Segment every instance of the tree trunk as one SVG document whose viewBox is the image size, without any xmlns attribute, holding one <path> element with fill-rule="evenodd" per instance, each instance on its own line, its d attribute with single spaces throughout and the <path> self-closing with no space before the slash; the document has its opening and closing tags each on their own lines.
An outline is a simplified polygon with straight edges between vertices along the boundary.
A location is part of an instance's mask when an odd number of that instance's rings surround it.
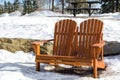
<svg viewBox="0 0 120 80">
<path fill-rule="evenodd" d="M 52 11 L 54 11 L 54 0 L 52 0 Z"/>
<path fill-rule="evenodd" d="M 49 0 L 49 11 L 51 7 L 51 0 Z"/>
<path fill-rule="evenodd" d="M 62 14 L 64 14 L 64 0 L 62 0 Z"/>
<path fill-rule="evenodd" d="M 120 11 L 118 10 L 119 8 L 119 0 L 116 0 L 116 12 Z"/>
</svg>

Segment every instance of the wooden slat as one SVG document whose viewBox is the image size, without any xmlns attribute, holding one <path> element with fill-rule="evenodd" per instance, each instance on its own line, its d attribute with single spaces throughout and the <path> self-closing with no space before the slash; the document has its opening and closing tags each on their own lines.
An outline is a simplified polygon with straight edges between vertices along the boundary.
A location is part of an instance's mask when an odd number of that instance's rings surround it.
<svg viewBox="0 0 120 80">
<path fill-rule="evenodd" d="M 58 54 L 56 55 L 61 55 L 60 51 L 62 50 L 60 50 L 61 44 L 61 35 L 60 34 L 62 30 L 63 22 L 64 21 L 60 21 L 59 24 L 59 28 L 58 33 L 59 31 L 58 37 L 59 35 L 58 39 L 59 37 L 58 42 L 58 47 L 57 45 L 58 51 L 57 50 Z"/>
<path fill-rule="evenodd" d="M 61 52 L 61 56 L 62 55 L 62 51 L 65 52 L 64 49 L 64 44 L 65 46 L 64 41 L 65 35 L 68 35 L 66 34 L 65 33 L 67 23 L 67 19 L 66 21 L 64 21 L 62 25 L 63 26 L 62 29 L 61 37 L 62 35 L 61 42 L 61 47 L 60 45 L 61 49 L 60 48 Z"/>
<path fill-rule="evenodd" d="M 68 38 L 69 34 L 68 31 L 69 33 L 69 27 L 67 26 L 70 26 L 69 23 L 68 19 L 66 23 L 67 23 L 65 26 L 65 32 L 63 32 L 67 35 L 64 35 L 64 39 L 63 43 L 64 41 L 63 50 L 63 54 L 64 52 L 63 56 L 67 55 L 64 53 L 67 53 L 68 48 L 67 47 Z"/>
<path fill-rule="evenodd" d="M 84 56 L 85 58 L 85 56 L 88 57 L 93 57 L 92 54 L 91 50 L 92 51 L 90 44 L 91 45 L 95 43 L 98 43 L 100 41 L 101 37 L 100 37 L 102 33 L 103 22 L 99 21 L 101 20 L 93 19 L 89 19 L 85 21 L 80 24 L 80 29 L 78 33 L 79 37 L 79 41 L 78 39 L 79 43 L 79 47 L 78 50 L 79 48 L 78 52 L 80 57 Z"/>
<path fill-rule="evenodd" d="M 74 56 L 55 56 L 45 55 L 42 55 L 35 57 L 40 60 L 59 60 L 72 61 L 80 61 L 84 62 L 89 60 L 90 61 L 93 59 L 91 58 L 87 58 L 85 57 L 81 58 Z M 46 59 L 46 57 L 47 57 L 47 58 Z"/>
<path fill-rule="evenodd" d="M 76 22 L 72 20 L 68 19 L 64 20 L 61 20 L 57 22 L 55 28 L 56 26 L 55 30 L 55 34 L 54 32 L 55 38 L 54 36 L 55 40 L 54 45 L 53 51 L 54 50 L 53 52 L 55 52 L 52 54 L 57 55 L 65 55 L 63 56 L 67 55 L 65 56 L 70 55 L 71 55 L 70 50 L 71 52 L 70 48 L 72 44 L 73 38 L 75 33 L 76 27 Z"/>
<path fill-rule="evenodd" d="M 55 27 L 60 24 L 59 23 L 57 23 L 55 24 L 54 37 L 54 41 L 53 52 L 54 56 L 57 51 L 57 47 L 58 43 L 57 45 L 58 41 L 57 43 L 58 39 L 57 41 L 58 36 L 55 34 L 59 32 L 57 32 L 58 28 L 59 27 Z"/>
<path fill-rule="evenodd" d="M 90 35 L 88 35 L 91 32 L 90 30 L 91 29 L 91 23 L 90 20 L 87 21 L 87 31 L 85 33 L 87 33 L 87 35 L 86 35 L 86 41 L 84 43 L 86 43 L 85 47 L 87 50 L 85 50 L 85 53 L 86 55 L 85 56 L 90 56 L 89 53 L 90 50 L 89 50 L 90 40 L 89 40 L 89 37 Z M 87 54 L 86 54 L 87 53 Z"/>
</svg>

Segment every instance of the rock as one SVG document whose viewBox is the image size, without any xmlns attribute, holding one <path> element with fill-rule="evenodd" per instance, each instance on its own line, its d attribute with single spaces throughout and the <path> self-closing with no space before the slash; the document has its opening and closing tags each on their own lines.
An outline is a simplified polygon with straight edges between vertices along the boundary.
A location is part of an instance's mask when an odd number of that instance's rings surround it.
<svg viewBox="0 0 120 80">
<path fill-rule="evenodd" d="M 114 41 L 108 41 L 110 42 L 106 41 L 106 43 L 104 47 L 104 55 L 107 55 L 105 56 L 110 55 L 115 55 L 120 53 L 120 42 Z"/>
<path fill-rule="evenodd" d="M 21 51 L 28 52 L 33 51 L 32 47 L 31 46 L 31 42 L 35 41 L 36 40 L 29 39 L 15 38 L 0 38 L 0 49 L 3 49 L 13 52 L 13 53 L 17 51 Z M 104 47 L 104 53 L 105 57 L 107 55 L 112 55 L 119 54 L 120 52 L 120 47 L 119 49 L 120 45 L 120 42 L 114 41 L 106 41 L 106 43 Z M 53 51 L 53 43 L 52 42 L 48 42 L 42 45 L 41 46 L 41 53 L 46 54 L 51 54 Z"/>
<path fill-rule="evenodd" d="M 50 42 L 46 42 L 48 43 L 43 44 L 43 46 L 41 46 L 41 52 L 42 50 L 41 54 L 42 52 L 45 53 L 49 54 L 49 55 L 53 53 L 53 44 Z"/>
<path fill-rule="evenodd" d="M 31 46 L 31 41 L 34 41 L 32 40 L 25 39 L 17 38 L 0 38 L 0 49 L 4 49 L 9 51 L 12 52 L 20 51 L 29 52 L 31 51 L 31 47 L 30 44 Z"/>
<path fill-rule="evenodd" d="M 31 44 L 31 42 L 35 41 L 36 40 L 29 39 L 15 38 L 0 38 L 0 49 L 4 49 L 14 53 L 14 52 L 18 51 L 22 51 L 27 52 L 33 51 Z M 52 48 L 53 46 L 51 42 L 48 42 L 44 44 L 41 46 L 41 53 L 45 53 L 48 54 L 52 53 Z"/>
<path fill-rule="evenodd" d="M 31 47 L 29 46 L 20 45 L 16 45 L 8 43 L 0 43 L 0 49 L 4 49 L 14 53 L 14 52 L 19 51 L 30 52 L 31 51 Z"/>
</svg>

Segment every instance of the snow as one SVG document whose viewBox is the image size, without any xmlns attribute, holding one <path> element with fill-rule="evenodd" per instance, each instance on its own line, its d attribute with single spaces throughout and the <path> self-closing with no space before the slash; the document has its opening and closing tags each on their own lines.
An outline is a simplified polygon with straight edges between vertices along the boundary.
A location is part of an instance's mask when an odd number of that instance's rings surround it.
<svg viewBox="0 0 120 80">
<path fill-rule="evenodd" d="M 78 14 L 79 17 L 77 18 L 71 17 L 74 15 L 69 14 L 65 14 L 57 13 L 50 11 L 43 11 L 39 12 L 37 11 L 23 16 L 22 17 L 20 12 L 16 11 L 17 12 L 9 13 L 11 14 L 5 13 L 1 15 L 0 16 L 0 38 L 4 38 L 2 37 L 9 38 L 19 38 L 34 39 L 38 39 L 40 40 L 45 39 L 49 39 L 53 38 L 54 29 L 54 25 L 58 20 L 65 19 L 72 19 L 76 21 L 78 25 L 83 21 L 90 18 L 96 18 L 102 20 L 104 23 L 104 27 L 103 31 L 104 35 L 104 39 L 107 41 L 116 41 L 120 42 L 120 14 L 119 12 L 115 13 L 98 14 L 94 14 L 92 17 L 88 17 L 88 14 Z M 22 51 L 20 51 L 13 53 L 1 49 L 0 52 L 0 57 L 1 55 L 0 62 L 0 80 L 93 80 L 95 79 L 91 77 L 93 76 L 84 76 L 73 74 L 64 74 L 57 72 L 50 72 L 43 69 L 45 69 L 49 70 L 50 69 L 54 69 L 54 67 L 53 66 L 49 67 L 51 65 L 42 64 L 41 71 L 42 72 L 39 72 L 35 71 L 35 56 L 33 52 L 25 53 Z M 120 78 L 120 58 L 119 60 L 120 55 L 116 55 L 118 56 L 113 56 L 105 57 L 105 62 L 107 65 L 107 67 L 105 71 L 102 71 L 99 76 L 100 78 L 94 80 L 119 80 Z M 65 65 L 59 65 L 63 67 L 68 67 Z M 68 66 L 69 68 L 72 66 Z"/>
<path fill-rule="evenodd" d="M 8 15 L 11 16 L 21 16 L 23 14 L 21 12 L 17 11 L 13 12 L 12 12 Z"/>
</svg>

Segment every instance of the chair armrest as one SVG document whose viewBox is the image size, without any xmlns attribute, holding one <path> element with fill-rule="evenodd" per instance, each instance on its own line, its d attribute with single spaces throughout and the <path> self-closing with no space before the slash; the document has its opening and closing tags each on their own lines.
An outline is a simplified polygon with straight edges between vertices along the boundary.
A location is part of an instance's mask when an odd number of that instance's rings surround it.
<svg viewBox="0 0 120 80">
<path fill-rule="evenodd" d="M 40 45 L 50 41 L 53 41 L 55 39 L 51 39 L 49 40 L 43 40 L 37 41 L 30 43 L 33 45 Z"/>
<path fill-rule="evenodd" d="M 105 41 L 101 41 L 100 43 L 96 43 L 91 46 L 94 48 L 100 48 L 104 46 L 105 45 Z"/>
</svg>

